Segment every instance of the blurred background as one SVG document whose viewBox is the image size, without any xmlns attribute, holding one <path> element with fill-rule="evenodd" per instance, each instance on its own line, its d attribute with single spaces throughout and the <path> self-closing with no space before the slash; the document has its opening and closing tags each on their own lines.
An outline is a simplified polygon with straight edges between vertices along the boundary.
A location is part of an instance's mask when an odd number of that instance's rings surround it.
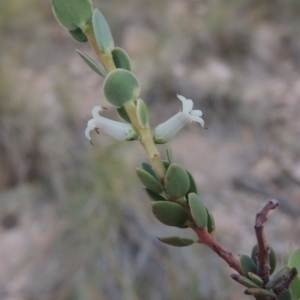
<svg viewBox="0 0 300 300">
<path fill-rule="evenodd" d="M 147 159 L 138 142 L 120 143 L 105 135 L 93 136 L 94 146 L 90 145 L 84 134 L 86 123 L 91 117 L 91 109 L 96 105 L 108 106 L 107 117 L 117 118 L 113 108 L 106 103 L 101 89 L 102 79 L 90 70 L 75 52 L 77 48 L 95 57 L 88 44 L 77 44 L 54 19 L 49 1 L 31 0 L 0 1 L 0 263 L 0 300 L 151 300 L 207 300 L 241 299 L 244 289 L 230 279 L 229 274 L 233 273 L 227 265 L 203 245 L 196 245 L 186 248 L 175 248 L 160 243 L 156 238 L 171 235 L 195 237 L 192 231 L 169 228 L 159 223 L 152 215 L 149 202 L 136 178 L 134 168 Z M 300 0 L 203 0 L 167 0 L 157 1 L 135 0 L 94 0 L 94 5 L 102 11 L 111 27 L 116 45 L 124 48 L 132 58 L 133 70 L 142 85 L 142 97 L 149 106 L 153 128 L 180 110 L 182 104 L 176 97 L 176 92 L 194 100 L 194 108 L 203 110 L 207 131 L 196 124 L 187 127 L 170 143 L 176 161 L 194 174 L 203 199 L 215 216 L 217 228 L 217 238 L 236 255 L 249 252 L 256 241 L 253 228 L 255 215 L 267 200 L 277 198 L 280 202 L 280 208 L 271 213 L 265 227 L 268 241 L 277 250 L 279 267 L 288 255 L 290 241 L 299 243 L 300 233 L 300 103 Z"/>
</svg>

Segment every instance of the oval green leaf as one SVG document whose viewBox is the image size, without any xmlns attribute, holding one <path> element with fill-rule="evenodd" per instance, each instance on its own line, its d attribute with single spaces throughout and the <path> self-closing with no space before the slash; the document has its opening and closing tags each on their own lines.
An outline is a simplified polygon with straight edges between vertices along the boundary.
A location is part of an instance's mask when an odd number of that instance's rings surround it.
<svg viewBox="0 0 300 300">
<path fill-rule="evenodd" d="M 143 170 L 147 171 L 148 173 L 158 180 L 158 179 L 152 167 L 149 163 L 145 162 L 144 161 L 141 165 Z"/>
<path fill-rule="evenodd" d="M 104 82 L 104 92 L 105 96 L 109 103 L 116 107 L 122 107 L 127 103 L 131 101 L 135 101 L 139 97 L 140 93 L 140 87 L 138 81 L 134 75 L 130 72 L 126 70 L 120 69 L 115 69 L 108 74 Z"/>
<path fill-rule="evenodd" d="M 80 28 L 78 28 L 74 30 L 69 30 L 69 32 L 74 40 L 80 43 L 84 43 L 88 41 L 88 39 L 85 34 L 84 34 Z"/>
<path fill-rule="evenodd" d="M 271 247 L 269 247 L 269 258 L 270 272 L 270 276 L 274 272 L 276 268 L 277 262 L 276 254 L 273 248 Z"/>
<path fill-rule="evenodd" d="M 165 187 L 168 194 L 173 198 L 177 199 L 185 196 L 185 195 L 189 189 L 190 185 L 189 177 L 185 169 L 174 163 L 172 163 L 168 168 L 165 177 Z"/>
<path fill-rule="evenodd" d="M 194 179 L 192 175 L 189 171 L 186 170 L 187 173 L 189 177 L 190 185 L 189 189 L 187 193 L 189 194 L 190 193 L 194 193 L 198 194 L 198 192 L 196 184 Z"/>
<path fill-rule="evenodd" d="M 295 267 L 298 271 L 299 273 L 300 271 L 300 249 L 297 249 L 299 250 L 294 251 L 289 258 L 288 263 L 289 266 L 291 267 Z"/>
<path fill-rule="evenodd" d="M 290 289 L 292 293 L 293 297 L 293 299 L 297 299 L 299 300 L 300 298 L 300 278 L 299 273 L 294 279 L 290 286 Z"/>
<path fill-rule="evenodd" d="M 51 0 L 53 12 L 58 22 L 63 26 L 70 30 L 75 30 L 79 27 L 84 31 L 87 22 L 89 22 L 92 18 L 93 12 L 93 8 L 91 0 Z"/>
<path fill-rule="evenodd" d="M 189 246 L 195 243 L 195 241 L 191 239 L 185 238 L 181 238 L 177 236 L 173 236 L 171 237 L 167 237 L 159 238 L 157 239 L 164 243 L 172 246 L 179 247 L 184 247 Z"/>
<path fill-rule="evenodd" d="M 285 267 L 278 271 L 269 281 L 266 285 L 266 288 L 269 289 L 276 287 L 279 284 L 288 277 L 289 271 L 290 270 L 288 266 L 285 266 Z"/>
<path fill-rule="evenodd" d="M 156 193 L 160 193 L 163 192 L 163 188 L 159 181 L 146 171 L 142 169 L 138 168 L 137 167 L 136 172 L 139 178 L 145 187 L 152 191 Z"/>
<path fill-rule="evenodd" d="M 122 120 L 130 124 L 131 124 L 131 121 L 124 107 L 120 107 L 116 109 L 117 113 L 121 120 Z"/>
<path fill-rule="evenodd" d="M 207 228 L 208 221 L 208 217 L 207 210 L 203 202 L 198 195 L 194 193 L 190 193 L 188 196 L 188 201 L 190 208 L 192 216 L 196 224 L 199 228 L 204 229 L 206 226 Z"/>
<path fill-rule="evenodd" d="M 173 154 L 171 148 L 170 147 L 166 149 L 166 153 L 167 155 L 168 161 L 170 164 L 174 162 Z"/>
<path fill-rule="evenodd" d="M 257 286 L 262 287 L 264 283 L 261 277 L 258 276 L 258 275 L 251 272 L 250 273 L 249 271 L 248 276 L 256 285 L 257 283 Z"/>
<path fill-rule="evenodd" d="M 257 266 L 255 262 L 254 262 L 250 256 L 244 254 L 240 256 L 240 262 L 242 270 L 244 275 L 248 277 L 249 276 L 248 273 L 250 272 L 256 274 L 257 274 Z"/>
<path fill-rule="evenodd" d="M 142 99 L 139 98 L 137 101 L 136 112 L 137 112 L 137 116 L 139 124 L 142 128 L 149 128 L 148 115 L 147 107 Z"/>
<path fill-rule="evenodd" d="M 257 244 L 253 246 L 251 253 L 251 257 L 253 261 L 257 264 L 257 258 L 258 248 Z"/>
<path fill-rule="evenodd" d="M 293 267 L 297 268 L 298 274 L 293 281 L 290 286 L 290 289 L 292 293 L 293 297 L 293 299 L 295 299 L 299 300 L 300 298 L 300 254 L 300 250 L 298 245 L 292 245 L 290 251 L 290 256 L 288 261 L 288 265 L 292 268 Z"/>
<path fill-rule="evenodd" d="M 146 188 L 144 188 L 144 190 L 146 194 L 152 202 L 153 201 L 167 201 L 167 199 L 163 196 L 150 190 Z"/>
<path fill-rule="evenodd" d="M 293 298 L 292 299 L 292 294 L 290 290 L 288 289 L 289 290 L 285 290 L 277 296 L 277 300 L 292 300 Z M 294 299 L 298 299 L 299 300 L 299 299 L 300 296 L 297 296 L 299 297 Z"/>
<path fill-rule="evenodd" d="M 178 204 L 166 201 L 158 201 L 152 203 L 152 211 L 156 218 L 162 223 L 169 226 L 180 227 L 184 226 L 187 221 L 188 221 L 188 215 L 184 208 Z"/>
<path fill-rule="evenodd" d="M 206 206 L 208 220 L 207 221 L 207 231 L 213 236 L 215 236 L 215 223 L 214 218 L 212 214 L 207 208 Z"/>
<path fill-rule="evenodd" d="M 163 160 L 163 164 L 166 170 L 168 170 L 168 169 L 170 165 L 169 161 Z"/>
<path fill-rule="evenodd" d="M 112 54 L 113 60 L 116 67 L 117 68 L 125 69 L 126 70 L 131 71 L 131 64 L 130 59 L 127 53 L 121 48 L 116 47 L 116 48 L 113 49 Z"/>
<path fill-rule="evenodd" d="M 97 9 L 95 9 L 93 13 L 93 27 L 96 41 L 98 46 L 101 51 L 105 53 L 110 54 L 113 49 L 114 49 L 114 41 L 108 24 L 102 13 Z"/>
<path fill-rule="evenodd" d="M 272 291 L 267 290 L 262 288 L 249 288 L 243 292 L 247 295 L 252 295 L 256 297 L 261 297 L 266 298 L 266 296 L 268 300 L 270 298 L 272 299 L 276 299 L 276 294 Z"/>
<path fill-rule="evenodd" d="M 258 285 L 246 277 L 243 276 L 239 274 L 232 274 L 231 277 L 233 279 L 242 285 L 248 288 L 255 288 L 259 287 Z"/>
</svg>

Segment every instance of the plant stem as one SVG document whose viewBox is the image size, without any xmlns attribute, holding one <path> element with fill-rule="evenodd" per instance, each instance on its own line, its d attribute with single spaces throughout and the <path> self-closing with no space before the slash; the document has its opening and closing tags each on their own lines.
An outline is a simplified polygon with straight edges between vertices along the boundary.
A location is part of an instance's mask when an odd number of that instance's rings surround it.
<svg viewBox="0 0 300 300">
<path fill-rule="evenodd" d="M 264 228 L 263 224 L 267 221 L 267 215 L 270 210 L 275 209 L 278 205 L 278 201 L 276 200 L 272 200 L 268 202 L 256 216 L 255 226 L 254 226 L 256 234 L 258 248 L 257 259 L 258 273 L 257 273 L 263 280 L 266 284 L 269 280 L 270 271 L 269 258 L 269 253 L 267 244 L 263 229 Z"/>
<path fill-rule="evenodd" d="M 128 115 L 131 121 L 131 124 L 136 131 L 137 131 L 140 136 L 140 142 L 143 147 L 145 150 L 151 162 L 153 169 L 160 180 L 163 181 L 166 171 L 162 161 L 161 156 L 154 142 L 149 128 L 148 127 L 144 128 L 140 126 L 137 116 L 136 111 L 136 107 L 134 103 L 130 102 L 130 103 L 125 104 L 124 108 L 125 108 Z"/>
<path fill-rule="evenodd" d="M 204 230 L 199 228 L 194 224 L 192 228 L 195 232 L 199 238 L 199 242 L 204 244 L 208 246 L 210 248 L 219 256 L 225 261 L 226 261 L 229 266 L 235 270 L 240 274 L 243 275 L 243 274 L 242 270 L 240 266 L 240 262 L 233 256 L 231 252 L 227 251 L 216 239 L 215 237 L 211 236 L 208 232 Z"/>
</svg>

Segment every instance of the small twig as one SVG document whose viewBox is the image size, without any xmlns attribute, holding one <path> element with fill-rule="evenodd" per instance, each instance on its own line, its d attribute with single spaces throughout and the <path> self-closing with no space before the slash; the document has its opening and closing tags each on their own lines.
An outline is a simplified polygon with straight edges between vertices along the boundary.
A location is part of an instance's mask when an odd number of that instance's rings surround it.
<svg viewBox="0 0 300 300">
<path fill-rule="evenodd" d="M 197 227 L 195 224 L 192 228 L 195 232 L 199 238 L 200 242 L 206 245 L 210 248 L 219 256 L 225 261 L 226 261 L 229 266 L 237 271 L 238 273 L 242 275 L 243 273 L 241 268 L 240 263 L 232 254 L 232 253 L 228 251 L 212 236 L 206 231 Z"/>
<path fill-rule="evenodd" d="M 280 285 L 273 289 L 274 293 L 278 295 L 286 289 L 288 289 L 291 284 L 298 273 L 296 268 L 292 268 L 288 276 Z"/>
<path fill-rule="evenodd" d="M 270 271 L 269 260 L 269 251 L 263 229 L 264 228 L 263 224 L 267 221 L 267 215 L 270 210 L 274 209 L 279 205 L 277 200 L 273 199 L 274 200 L 269 201 L 256 216 L 255 226 L 254 226 L 256 234 L 258 249 L 257 258 L 258 270 L 258 274 L 266 284 L 269 280 Z"/>
</svg>

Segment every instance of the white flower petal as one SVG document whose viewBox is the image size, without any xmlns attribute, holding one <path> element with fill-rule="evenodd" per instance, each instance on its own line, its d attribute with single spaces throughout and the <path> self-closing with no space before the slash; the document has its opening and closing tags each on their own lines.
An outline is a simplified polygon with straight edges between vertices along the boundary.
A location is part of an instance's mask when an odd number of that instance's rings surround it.
<svg viewBox="0 0 300 300">
<path fill-rule="evenodd" d="M 89 120 L 85 132 L 85 136 L 90 140 L 91 140 L 90 133 L 91 130 L 93 130 L 97 129 L 117 139 L 122 141 L 127 140 L 132 140 L 137 139 L 138 136 L 130 124 L 125 123 L 116 121 L 106 118 L 102 117 L 98 112 L 103 111 L 103 107 L 97 106 L 93 108 L 92 113 L 93 119 Z"/>
<path fill-rule="evenodd" d="M 180 98 L 178 99 L 182 101 L 183 104 L 186 100 L 186 98 L 184 96 L 180 95 L 177 94 L 177 97 Z"/>
<path fill-rule="evenodd" d="M 186 125 L 190 122 L 190 118 L 186 116 L 187 115 L 181 112 L 180 112 L 175 115 L 166 121 L 166 122 L 162 123 L 155 128 L 154 137 L 155 141 L 158 143 L 165 143 L 170 140 Z"/>
<path fill-rule="evenodd" d="M 98 127 L 100 131 L 102 131 L 111 136 L 121 141 L 127 140 L 130 136 L 130 131 L 127 130 L 133 129 L 131 128 L 133 127 L 129 124 L 112 120 L 101 116 L 99 116 L 99 117 L 95 119 L 95 123 L 96 127 Z"/>
<path fill-rule="evenodd" d="M 92 115 L 94 119 L 98 117 L 99 117 L 99 112 L 104 110 L 103 109 L 101 106 L 95 106 L 92 110 Z"/>
<path fill-rule="evenodd" d="M 183 106 L 183 112 L 186 113 L 190 113 L 192 111 L 193 105 L 193 101 L 189 99 L 187 99 Z"/>
<path fill-rule="evenodd" d="M 201 110 L 194 110 L 192 111 L 191 111 L 190 115 L 193 115 L 201 117 L 203 114 Z"/>
<path fill-rule="evenodd" d="M 154 139 L 156 143 L 165 143 L 174 137 L 183 127 L 189 123 L 195 122 L 200 123 L 203 128 L 204 126 L 204 120 L 201 118 L 202 114 L 202 110 L 192 110 L 193 106 L 193 102 L 191 99 L 187 99 L 183 96 L 177 94 L 178 99 L 182 102 L 182 110 L 178 113 L 165 122 L 157 126 L 154 133 Z"/>
<path fill-rule="evenodd" d="M 190 116 L 191 123 L 195 122 L 200 123 L 203 128 L 204 126 L 204 120 L 200 117 L 193 115 Z"/>
<path fill-rule="evenodd" d="M 189 114 L 193 107 L 193 101 L 191 99 L 187 99 L 183 96 L 181 95 L 177 95 L 177 97 L 181 100 L 182 104 L 182 112 L 184 113 L 186 113 Z"/>
<path fill-rule="evenodd" d="M 85 131 L 85 135 L 87 138 L 87 139 L 91 140 L 90 133 L 90 131 L 94 130 L 96 128 L 94 119 L 92 119 L 88 121 L 86 130 Z"/>
</svg>

